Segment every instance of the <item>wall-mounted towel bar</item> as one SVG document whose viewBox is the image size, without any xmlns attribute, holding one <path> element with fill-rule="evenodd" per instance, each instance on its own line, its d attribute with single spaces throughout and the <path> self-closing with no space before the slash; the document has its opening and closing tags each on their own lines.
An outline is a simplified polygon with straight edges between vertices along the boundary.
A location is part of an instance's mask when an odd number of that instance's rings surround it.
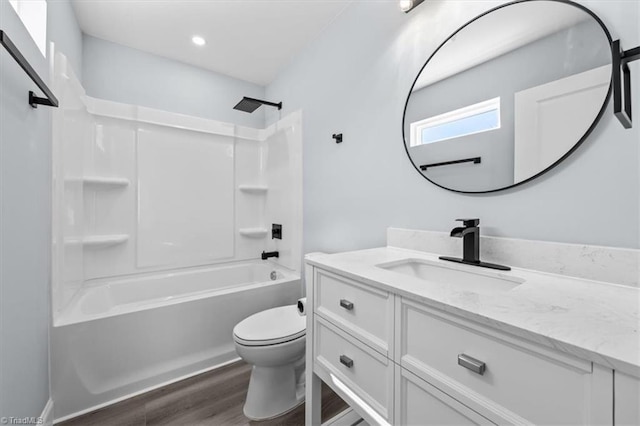
<svg viewBox="0 0 640 426">
<path fill-rule="evenodd" d="M 15 60 L 31 79 L 46 96 L 47 98 L 37 97 L 33 91 L 29 91 L 29 103 L 33 108 L 37 108 L 37 105 L 43 105 L 47 106 L 58 107 L 58 100 L 44 82 L 9 38 L 4 31 L 0 30 L 0 43 Z"/>
<path fill-rule="evenodd" d="M 614 113 L 625 129 L 632 128 L 631 89 L 631 81 L 630 70 L 628 64 L 633 61 L 640 60 L 640 46 L 629 50 L 623 50 L 619 40 L 615 40 L 612 44 L 612 48 L 614 53 L 612 66 L 613 76 Z"/>
<path fill-rule="evenodd" d="M 436 163 L 426 164 L 420 166 L 420 168 L 423 172 L 429 168 L 450 165 L 463 163 L 470 162 L 474 162 L 472 163 L 477 164 L 481 163 L 481 157 L 472 157 L 474 158 L 469 158 L 465 159 L 449 161 Z"/>
</svg>

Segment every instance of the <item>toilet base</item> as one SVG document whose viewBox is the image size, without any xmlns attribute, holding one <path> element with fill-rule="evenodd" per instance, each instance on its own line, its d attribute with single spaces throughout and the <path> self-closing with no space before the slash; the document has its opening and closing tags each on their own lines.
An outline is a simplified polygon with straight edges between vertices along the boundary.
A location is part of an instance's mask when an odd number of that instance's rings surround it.
<svg viewBox="0 0 640 426">
<path fill-rule="evenodd" d="M 289 409 L 285 411 L 275 415 L 271 417 L 263 417 L 257 418 L 249 416 L 243 408 L 243 410 L 245 417 L 252 421 L 265 421 L 274 419 L 282 416 L 285 415 L 303 405 L 305 401 L 304 397 L 301 397 L 297 403 Z"/>
<path fill-rule="evenodd" d="M 243 410 L 245 416 L 251 420 L 265 420 L 280 416 L 294 409 L 304 402 L 304 363 L 300 372 L 300 363 L 296 364 L 290 364 L 278 367 L 267 367 L 253 366 L 247 395 Z"/>
</svg>

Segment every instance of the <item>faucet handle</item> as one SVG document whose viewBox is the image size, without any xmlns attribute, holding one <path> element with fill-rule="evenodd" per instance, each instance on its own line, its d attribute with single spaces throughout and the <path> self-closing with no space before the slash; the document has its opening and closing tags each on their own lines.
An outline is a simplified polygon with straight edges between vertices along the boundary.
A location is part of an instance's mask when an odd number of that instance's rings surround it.
<svg viewBox="0 0 640 426">
<path fill-rule="evenodd" d="M 465 227 L 475 227 L 479 225 L 480 219 L 478 218 L 465 218 L 463 219 L 456 219 L 456 221 L 461 221 Z"/>
</svg>

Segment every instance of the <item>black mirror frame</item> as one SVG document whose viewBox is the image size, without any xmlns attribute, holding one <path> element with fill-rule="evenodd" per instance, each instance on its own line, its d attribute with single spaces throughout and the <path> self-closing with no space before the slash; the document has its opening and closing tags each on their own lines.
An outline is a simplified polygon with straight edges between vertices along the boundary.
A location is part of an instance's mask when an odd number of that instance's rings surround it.
<svg viewBox="0 0 640 426">
<path fill-rule="evenodd" d="M 415 170 L 424 178 L 431 183 L 443 189 L 454 192 L 464 194 L 487 194 L 514 188 L 529 182 L 541 176 L 554 168 L 562 162 L 574 152 L 590 135 L 601 120 L 608 107 L 612 94 L 614 73 L 615 55 L 612 38 L 608 29 L 602 20 L 593 12 L 589 8 L 569 0 L 516 0 L 493 8 L 475 17 L 460 27 L 444 40 L 429 57 L 418 73 L 409 91 L 403 112 L 402 127 L 403 142 L 404 148 L 411 163 Z M 405 121 L 408 104 L 414 87 L 424 69 L 430 61 L 445 44 L 462 30 L 479 19 L 497 10 L 520 3 L 530 2 L 539 1 L 563 3 L 576 7 L 590 15 L 600 26 L 607 38 L 610 47 L 612 72 L 607 95 L 599 112 L 591 125 L 577 143 L 560 158 L 550 166 L 536 174 L 526 179 L 508 186 L 484 191 L 466 191 L 449 188 L 435 182 L 427 177 L 412 160 L 407 145 L 405 130 Z"/>
</svg>

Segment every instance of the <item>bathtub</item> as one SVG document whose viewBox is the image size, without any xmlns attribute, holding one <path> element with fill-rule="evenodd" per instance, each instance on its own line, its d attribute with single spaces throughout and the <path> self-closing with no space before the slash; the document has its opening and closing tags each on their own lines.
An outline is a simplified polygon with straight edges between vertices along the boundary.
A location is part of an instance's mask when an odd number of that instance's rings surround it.
<svg viewBox="0 0 640 426">
<path fill-rule="evenodd" d="M 249 261 L 215 266 L 94 281 L 80 290 L 62 313 L 55 319 L 51 339 L 52 393 L 55 419 L 64 420 L 177 380 L 214 368 L 237 359 L 231 330 L 242 319 L 261 310 L 294 303 L 300 297 L 301 289 L 299 276 L 270 262 Z"/>
</svg>

